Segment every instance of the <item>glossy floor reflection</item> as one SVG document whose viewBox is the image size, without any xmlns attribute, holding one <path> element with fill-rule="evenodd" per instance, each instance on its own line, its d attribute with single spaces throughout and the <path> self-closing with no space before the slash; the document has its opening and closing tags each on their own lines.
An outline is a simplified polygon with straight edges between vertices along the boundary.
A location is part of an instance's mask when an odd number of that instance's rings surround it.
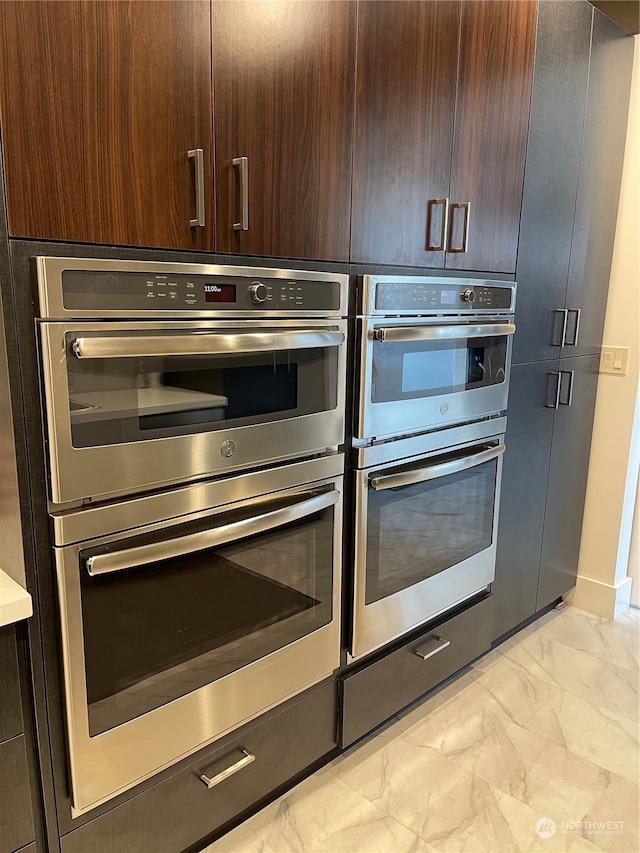
<svg viewBox="0 0 640 853">
<path fill-rule="evenodd" d="M 640 849 L 638 828 L 639 776 L 638 696 L 640 611 L 634 609 L 613 622 L 570 608 L 549 613 L 476 663 L 455 681 L 331 763 L 210 847 L 204 853 L 284 853 L 290 851 L 337 853 L 422 853 L 426 851 L 468 851 L 472 853 L 506 853 L 510 851 L 616 851 L 634 853 Z"/>
</svg>

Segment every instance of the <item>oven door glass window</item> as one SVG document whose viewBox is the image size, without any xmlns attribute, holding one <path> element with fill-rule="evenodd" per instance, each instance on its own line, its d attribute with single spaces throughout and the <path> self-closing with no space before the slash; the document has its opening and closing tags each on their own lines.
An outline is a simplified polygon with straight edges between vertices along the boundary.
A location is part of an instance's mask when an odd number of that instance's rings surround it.
<svg viewBox="0 0 640 853">
<path fill-rule="evenodd" d="M 189 693 L 282 648 L 332 621 L 334 512 L 337 493 L 320 489 L 303 493 L 297 501 L 291 497 L 261 503 L 253 516 L 237 509 L 217 516 L 205 527 L 202 520 L 171 527 L 159 542 L 151 533 L 79 553 L 86 685 L 90 736 L 96 735 Z M 244 530 L 271 513 L 276 521 L 292 511 L 299 518 L 245 538 L 224 542 L 228 530 Z M 164 548 L 174 552 L 202 535 L 223 540 L 219 545 L 148 562 L 146 556 Z M 109 571 L 98 561 L 106 555 Z"/>
<path fill-rule="evenodd" d="M 420 472 L 421 468 L 408 466 L 389 469 L 370 476 L 369 483 L 375 476 L 383 487 L 377 490 L 370 486 L 368 492 L 365 603 L 370 604 L 414 585 L 488 548 L 492 544 L 495 494 L 497 478 L 497 458 L 479 465 L 439 478 L 392 488 L 384 488 L 384 478 L 409 471 Z M 444 459 L 437 458 L 421 464 L 432 466 Z M 444 461 L 454 460 L 465 454 L 445 456 Z"/>
<path fill-rule="evenodd" d="M 300 330 L 295 348 L 278 346 L 278 338 L 292 340 L 297 333 L 289 328 L 285 336 L 265 332 L 262 338 L 271 340 L 260 350 L 260 333 L 229 329 L 209 336 L 212 347 L 231 350 L 204 354 L 169 354 L 174 350 L 187 349 L 206 332 L 178 333 L 161 332 L 142 334 L 132 337 L 103 334 L 78 340 L 78 334 L 67 334 L 67 376 L 70 412 L 72 445 L 77 448 L 116 444 L 192 434 L 294 418 L 336 409 L 338 393 L 338 353 L 341 334 L 329 331 L 319 335 L 312 330 Z M 167 355 L 128 354 L 162 348 L 165 343 Z"/>
<path fill-rule="evenodd" d="M 507 358 L 507 335 L 441 341 L 385 342 L 375 341 L 373 345 L 371 399 L 373 403 L 380 403 L 423 398 L 501 384 L 505 382 Z"/>
</svg>

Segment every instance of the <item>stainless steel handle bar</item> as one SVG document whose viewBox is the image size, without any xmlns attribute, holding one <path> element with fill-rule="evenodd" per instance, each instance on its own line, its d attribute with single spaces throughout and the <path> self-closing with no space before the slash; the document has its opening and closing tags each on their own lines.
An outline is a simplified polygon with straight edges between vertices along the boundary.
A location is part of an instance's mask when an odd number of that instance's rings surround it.
<svg viewBox="0 0 640 853">
<path fill-rule="evenodd" d="M 296 504 L 239 521 L 168 540 L 113 552 L 90 556 L 85 561 L 87 572 L 92 576 L 101 575 L 141 566 L 167 559 L 186 555 L 241 539 L 305 517 L 337 503 L 341 494 L 336 489 L 325 494 L 319 495 Z"/>
<path fill-rule="evenodd" d="M 491 460 L 503 454 L 506 448 L 503 443 L 474 454 L 459 459 L 455 459 L 421 468 L 394 474 L 375 476 L 369 481 L 372 488 L 377 491 L 424 482 L 446 476 L 470 468 L 474 467 Z"/>
<path fill-rule="evenodd" d="M 516 328 L 513 323 L 484 323 L 479 325 L 444 325 L 440 326 L 420 325 L 387 327 L 375 329 L 374 336 L 377 341 L 385 343 L 424 341 L 431 341 L 487 337 L 505 335 L 514 335 Z"/>
<path fill-rule="evenodd" d="M 142 336 L 78 337 L 71 344 L 72 352 L 80 359 L 101 359 L 108 358 L 181 356 L 254 352 L 329 347 L 343 345 L 345 337 L 342 332 L 328 329 L 302 330 L 293 331 L 240 333 L 210 332 L 195 332 L 188 334 L 171 334 Z"/>
</svg>

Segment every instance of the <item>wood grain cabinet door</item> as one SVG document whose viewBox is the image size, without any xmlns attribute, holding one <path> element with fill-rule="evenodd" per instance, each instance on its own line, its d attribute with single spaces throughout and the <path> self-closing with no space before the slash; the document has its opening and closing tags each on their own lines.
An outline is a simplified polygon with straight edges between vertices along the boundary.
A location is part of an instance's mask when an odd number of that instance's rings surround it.
<svg viewBox="0 0 640 853">
<path fill-rule="evenodd" d="M 339 0 L 318 0 L 314 2 L 249 2 L 229 0 L 214 0 L 212 19 L 214 102 L 214 118 L 216 129 L 216 203 L 217 249 L 222 252 L 334 260 L 348 260 L 349 242 L 356 4 Z"/>
<path fill-rule="evenodd" d="M 64 2 L 0 2 L 0 100 L 10 234 L 17 237 L 176 248 L 212 248 L 211 194 L 212 124 L 211 116 L 210 7 L 206 0 L 163 0 L 94 0 L 90 2 Z M 192 227 L 198 200 L 206 225 Z M 187 152 L 202 149 L 202 172 L 197 175 L 197 158 Z M 200 179 L 204 195 L 198 199 L 196 179 Z"/>
<path fill-rule="evenodd" d="M 359 4 L 351 259 L 356 262 L 385 263 L 513 273 L 515 269 L 530 103 L 536 19 L 536 0 L 463 0 L 459 2 L 400 2 L 381 0 Z"/>
<path fill-rule="evenodd" d="M 451 169 L 449 239 L 446 267 L 452 269 L 515 272 L 530 106 L 536 26 L 536 0 L 468 0 L 462 4 L 459 69 L 454 140 Z"/>
<path fill-rule="evenodd" d="M 454 122 L 460 7 L 460 2 L 375 0 L 360 3 L 358 15 L 357 83 L 353 173 L 353 212 L 351 259 L 355 262 L 443 267 L 445 258 L 446 214 Z"/>
</svg>

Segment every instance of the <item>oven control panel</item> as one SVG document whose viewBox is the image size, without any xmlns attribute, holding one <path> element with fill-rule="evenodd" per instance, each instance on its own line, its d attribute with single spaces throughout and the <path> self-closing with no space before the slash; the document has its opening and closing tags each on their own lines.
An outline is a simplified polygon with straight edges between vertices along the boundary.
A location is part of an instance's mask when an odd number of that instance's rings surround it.
<svg viewBox="0 0 640 853">
<path fill-rule="evenodd" d="M 443 314 L 478 313 L 514 310 L 515 282 L 495 282 L 487 280 L 430 278 L 418 277 L 365 276 L 363 291 L 363 313 L 380 313 Z"/>
<path fill-rule="evenodd" d="M 270 312 L 280 314 L 292 311 L 338 312 L 341 304 L 341 282 L 329 279 L 289 278 L 270 276 L 210 275 L 204 274 L 71 269 L 62 271 L 62 296 L 64 308 L 69 311 L 118 312 L 142 311 L 163 314 L 195 311 L 204 315 L 239 311 L 245 314 Z"/>
</svg>

